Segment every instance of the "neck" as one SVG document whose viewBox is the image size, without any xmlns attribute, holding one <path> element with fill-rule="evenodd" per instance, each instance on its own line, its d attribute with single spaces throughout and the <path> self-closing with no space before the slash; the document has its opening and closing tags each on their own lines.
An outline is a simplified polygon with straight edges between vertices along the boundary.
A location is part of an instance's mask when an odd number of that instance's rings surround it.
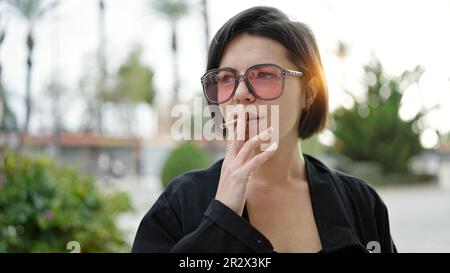
<svg viewBox="0 0 450 273">
<path fill-rule="evenodd" d="M 288 135 L 280 139 L 277 150 L 273 156 L 253 172 L 252 177 L 252 181 L 258 181 L 281 184 L 289 183 L 295 181 L 306 181 L 305 163 L 298 140 L 297 132 L 293 132 Z"/>
</svg>

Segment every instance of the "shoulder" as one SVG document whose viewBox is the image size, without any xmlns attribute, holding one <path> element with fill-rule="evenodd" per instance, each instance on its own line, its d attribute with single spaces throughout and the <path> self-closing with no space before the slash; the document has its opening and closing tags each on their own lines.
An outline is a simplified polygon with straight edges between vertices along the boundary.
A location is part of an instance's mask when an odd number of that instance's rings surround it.
<svg viewBox="0 0 450 273">
<path fill-rule="evenodd" d="M 372 209 L 376 209 L 380 207 L 386 207 L 382 199 L 375 189 L 366 181 L 362 179 L 343 172 L 338 171 L 334 171 L 338 178 L 339 182 L 346 192 L 359 203 L 365 203 L 372 206 Z"/>
<path fill-rule="evenodd" d="M 375 189 L 366 181 L 360 178 L 354 176 L 350 174 L 332 169 L 328 167 L 323 163 L 317 159 L 310 156 L 308 156 L 308 160 L 319 170 L 323 173 L 327 173 L 333 177 L 334 182 L 339 194 L 345 199 L 352 203 L 352 205 L 360 208 L 363 207 L 374 210 L 383 209 L 383 211 L 386 207 L 382 199 Z"/>
<path fill-rule="evenodd" d="M 366 181 L 362 179 L 343 172 L 333 170 L 337 178 L 337 188 L 341 189 L 344 201 L 353 213 L 354 221 L 359 222 L 359 226 L 366 228 L 371 224 L 375 225 L 380 232 L 386 228 L 386 223 L 388 223 L 388 209 L 385 203 L 377 191 Z"/>
<path fill-rule="evenodd" d="M 364 180 L 342 172 L 334 171 L 338 179 L 339 187 L 342 188 L 346 196 L 345 201 L 349 206 L 353 212 L 352 217 L 358 232 L 359 237 L 364 240 L 365 244 L 371 241 L 377 242 L 382 245 L 380 251 L 384 253 L 397 252 L 396 248 L 390 234 L 389 219 L 388 209 L 385 203 L 376 190 Z"/>
</svg>

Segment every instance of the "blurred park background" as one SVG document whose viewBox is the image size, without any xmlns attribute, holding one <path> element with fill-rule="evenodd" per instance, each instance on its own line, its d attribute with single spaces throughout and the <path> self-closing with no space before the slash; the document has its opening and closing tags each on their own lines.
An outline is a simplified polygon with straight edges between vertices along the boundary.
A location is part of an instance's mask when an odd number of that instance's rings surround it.
<svg viewBox="0 0 450 273">
<path fill-rule="evenodd" d="M 170 106 L 181 103 L 192 107 L 194 97 L 202 96 L 200 78 L 204 72 L 209 41 L 223 23 L 241 10 L 258 5 L 269 5 L 281 9 L 292 18 L 307 23 L 316 34 L 329 85 L 331 114 L 328 128 L 318 136 L 301 143 L 303 152 L 316 156 L 331 166 L 365 179 L 377 189 L 389 208 L 392 236 L 400 252 L 450 252 L 450 38 L 447 34 L 450 23 L 450 2 L 443 0 L 355 1 L 351 0 L 293 1 L 147 0 L 0 0 L 0 252 L 70 252 L 66 247 L 69 241 L 79 241 L 82 252 L 128 252 L 140 220 L 172 178 L 188 170 L 205 167 L 223 156 L 224 143 L 203 141 L 177 142 L 170 137 Z"/>
</svg>

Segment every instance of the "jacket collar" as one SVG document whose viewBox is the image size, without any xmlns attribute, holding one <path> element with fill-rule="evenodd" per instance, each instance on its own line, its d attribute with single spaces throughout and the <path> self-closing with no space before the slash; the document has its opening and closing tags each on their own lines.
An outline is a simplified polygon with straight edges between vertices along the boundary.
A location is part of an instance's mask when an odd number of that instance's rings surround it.
<svg viewBox="0 0 450 273">
<path fill-rule="evenodd" d="M 341 250 L 354 250 L 367 252 L 365 246 L 359 241 L 354 227 L 351 223 L 348 209 L 345 205 L 338 188 L 338 179 L 335 173 L 318 160 L 313 157 L 308 155 L 304 155 L 306 169 L 306 173 L 312 205 L 312 209 L 317 227 L 323 250 L 323 252 L 335 252 Z M 245 205 L 242 217 L 249 221 L 247 209 Z"/>
<path fill-rule="evenodd" d="M 351 222 L 349 208 L 345 206 L 342 195 L 340 191 L 339 179 L 335 173 L 318 160 L 308 155 L 304 155 L 306 169 L 306 173 L 311 199 L 313 212 L 324 252 L 333 252 L 345 249 L 358 249 L 366 252 L 367 250 L 358 239 L 354 225 Z"/>
</svg>

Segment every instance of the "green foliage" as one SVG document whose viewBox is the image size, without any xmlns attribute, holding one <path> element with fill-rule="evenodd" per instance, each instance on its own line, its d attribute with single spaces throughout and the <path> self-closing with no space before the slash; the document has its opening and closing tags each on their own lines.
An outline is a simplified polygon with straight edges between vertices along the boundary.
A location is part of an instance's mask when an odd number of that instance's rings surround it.
<svg viewBox="0 0 450 273">
<path fill-rule="evenodd" d="M 170 22 L 175 22 L 187 14 L 190 8 L 186 0 L 150 0 L 150 6 L 151 10 L 154 10 L 160 15 L 167 18 Z"/>
<path fill-rule="evenodd" d="M 377 187 L 389 185 L 390 186 L 398 186 L 409 185 L 407 186 L 416 185 L 423 185 L 428 184 L 435 183 L 437 178 L 436 175 L 424 174 L 400 173 L 388 173 L 384 174 L 380 173 L 372 173 L 368 174 L 358 175 L 358 177 L 371 184 L 372 186 Z"/>
<path fill-rule="evenodd" d="M 120 66 L 116 76 L 116 83 L 114 88 L 110 91 L 103 91 L 101 95 L 104 101 L 108 101 L 116 103 L 122 103 L 135 104 L 141 102 L 145 102 L 151 105 L 153 102 L 155 94 L 155 90 L 153 84 L 153 71 L 141 63 L 142 47 L 136 47 L 129 55 L 124 64 Z"/>
<path fill-rule="evenodd" d="M 33 159 L 8 152 L 3 157 L 0 169 L 0 252 L 69 252 L 66 248 L 68 241 L 79 241 L 82 252 L 105 252 L 128 251 L 129 247 L 123 238 L 122 232 L 116 227 L 115 220 L 118 215 L 131 209 L 131 204 L 128 194 L 121 192 L 104 193 L 97 189 L 93 180 L 90 176 L 82 175 L 71 169 L 58 168 L 48 159 Z"/>
<path fill-rule="evenodd" d="M 420 144 L 418 130 L 413 130 L 415 123 L 425 114 L 419 111 L 411 120 L 405 121 L 399 117 L 399 111 L 404 90 L 412 84 L 417 83 L 423 72 L 421 68 L 417 67 L 412 71 L 406 71 L 396 78 L 387 78 L 380 62 L 377 60 L 370 65 L 365 66 L 367 85 L 367 97 L 362 101 L 356 102 L 351 109 L 340 108 L 334 114 L 334 125 L 332 129 L 337 139 L 335 147 L 338 152 L 355 161 L 374 161 L 379 163 L 384 173 L 395 173 L 408 172 L 408 160 L 423 149 Z"/>
<path fill-rule="evenodd" d="M 299 146 L 300 144 L 302 153 L 318 157 L 322 155 L 325 151 L 326 148 L 319 142 L 318 137 L 319 136 L 315 135 L 314 136 L 310 138 L 305 140 L 299 141 Z"/>
<path fill-rule="evenodd" d="M 161 177 L 164 188 L 170 183 L 173 178 L 186 172 L 191 170 L 203 168 L 207 166 L 211 163 L 206 153 L 201 149 L 191 142 L 185 142 L 179 146 L 174 149 L 169 155 L 163 167 Z"/>
<path fill-rule="evenodd" d="M 7 0 L 6 2 L 12 7 L 24 18 L 32 25 L 40 18 L 49 11 L 55 8 L 59 4 L 59 0 L 47 1 L 49 0 Z"/>
</svg>

